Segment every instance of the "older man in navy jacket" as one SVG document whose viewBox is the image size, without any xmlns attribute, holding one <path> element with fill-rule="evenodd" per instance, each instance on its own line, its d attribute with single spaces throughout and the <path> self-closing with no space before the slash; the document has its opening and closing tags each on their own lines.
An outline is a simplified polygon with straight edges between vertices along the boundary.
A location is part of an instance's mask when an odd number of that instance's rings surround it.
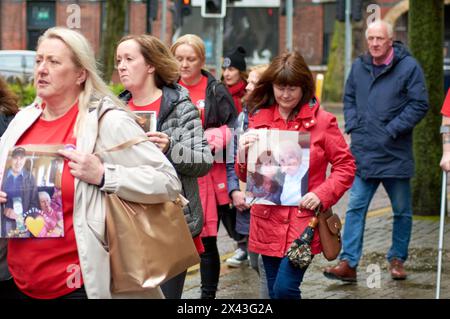
<svg viewBox="0 0 450 319">
<path fill-rule="evenodd" d="M 378 186 L 382 183 L 388 194 L 392 205 L 394 217 L 393 223 L 392 244 L 387 256 L 390 266 L 390 274 L 393 279 L 406 279 L 406 274 L 403 265 L 408 256 L 408 249 L 412 227 L 412 213 L 410 179 L 414 173 L 414 163 L 412 145 L 412 130 L 425 115 L 428 109 L 428 97 L 423 73 L 418 63 L 401 43 L 393 41 L 393 32 L 391 24 L 378 20 L 367 27 L 366 36 L 369 53 L 358 57 L 353 64 L 346 84 L 344 100 L 345 132 L 351 135 L 351 150 L 356 159 L 357 171 L 354 183 L 351 189 L 343 236 L 343 248 L 338 266 L 325 268 L 324 275 L 329 278 L 347 281 L 357 281 L 356 269 L 362 253 L 365 221 L 369 205 Z"/>
</svg>

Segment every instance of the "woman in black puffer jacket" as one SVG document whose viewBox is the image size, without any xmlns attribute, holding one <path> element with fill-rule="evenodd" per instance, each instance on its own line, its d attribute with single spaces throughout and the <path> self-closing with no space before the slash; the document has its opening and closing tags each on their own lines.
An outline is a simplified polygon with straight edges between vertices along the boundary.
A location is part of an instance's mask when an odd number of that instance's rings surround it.
<svg viewBox="0 0 450 319">
<path fill-rule="evenodd" d="M 143 125 L 150 140 L 156 144 L 172 163 L 182 183 L 183 195 L 190 201 L 184 210 L 186 220 L 199 253 L 203 253 L 203 246 L 199 236 L 203 226 L 203 212 L 199 195 L 198 177 L 206 175 L 212 166 L 213 158 L 209 147 L 205 138 L 198 111 L 191 101 L 187 90 L 175 83 L 179 77 L 178 64 L 168 48 L 157 38 L 149 35 L 125 36 L 120 40 L 116 52 L 117 69 L 120 79 L 126 90 L 120 94 L 120 98 L 127 103 L 131 110 L 139 116 L 154 114 L 150 119 L 150 125 L 145 126 L 145 120 Z M 186 272 L 181 274 L 169 280 L 161 286 L 166 298 L 175 299 L 181 298 Z"/>
</svg>

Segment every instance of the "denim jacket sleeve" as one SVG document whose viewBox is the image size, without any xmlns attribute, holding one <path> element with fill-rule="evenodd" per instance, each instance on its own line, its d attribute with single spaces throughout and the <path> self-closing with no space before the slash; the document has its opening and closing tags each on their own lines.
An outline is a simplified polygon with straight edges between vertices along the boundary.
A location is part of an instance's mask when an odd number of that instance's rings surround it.
<svg viewBox="0 0 450 319">
<path fill-rule="evenodd" d="M 235 169 L 235 161 L 238 145 L 239 138 L 242 133 L 247 129 L 248 125 L 248 114 L 245 110 L 240 113 L 234 124 L 233 136 L 228 146 L 227 153 L 227 160 L 226 164 L 227 178 L 228 193 L 231 197 L 231 193 L 235 190 L 239 190 L 239 180 L 236 174 Z"/>
</svg>

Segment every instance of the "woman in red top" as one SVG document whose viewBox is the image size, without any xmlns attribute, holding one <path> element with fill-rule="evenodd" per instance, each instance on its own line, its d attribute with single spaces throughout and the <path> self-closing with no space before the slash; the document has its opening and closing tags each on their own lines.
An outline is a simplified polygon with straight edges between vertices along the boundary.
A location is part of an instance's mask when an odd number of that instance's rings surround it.
<svg viewBox="0 0 450 319">
<path fill-rule="evenodd" d="M 242 111 L 242 100 L 246 93 L 246 90 L 248 74 L 246 70 L 246 65 L 245 56 L 246 52 L 244 48 L 239 46 L 233 51 L 224 57 L 222 67 L 222 79 L 233 98 L 234 104 L 239 115 Z"/>
<path fill-rule="evenodd" d="M 94 53 L 87 39 L 78 32 L 67 28 L 56 27 L 47 30 L 40 38 L 38 42 L 34 75 L 37 97 L 36 102 L 20 111 L 13 120 L 0 141 L 0 172 L 6 166 L 8 150 L 20 145 L 66 145 L 58 153 L 65 159 L 60 184 L 62 202 L 64 237 L 7 239 L 7 261 L 9 270 L 20 293 L 20 298 L 52 299 L 57 298 L 111 298 L 111 276 L 105 229 L 105 192 L 116 194 L 120 198 L 139 203 L 160 203 L 175 199 L 182 189 L 174 168 L 156 146 L 148 140 L 118 152 L 111 152 L 101 157 L 93 153 L 108 149 L 138 137 L 147 139 L 145 134 L 119 99 L 115 97 L 98 75 Z M 135 293 L 129 297 L 163 297 L 160 288 Z M 0 204 L 7 202 L 7 194 L 0 190 Z M 0 239 L 0 256 L 4 256 L 4 239 Z M 18 218 L 15 211 L 11 218 Z M 122 294 L 116 297 L 128 297 Z"/>
<path fill-rule="evenodd" d="M 215 160 L 212 168 L 207 175 L 198 179 L 200 195 L 204 216 L 204 224 L 201 236 L 205 251 L 201 256 L 200 272 L 202 284 L 202 298 L 215 298 L 220 274 L 220 258 L 217 246 L 217 234 L 220 216 L 228 216 L 230 211 L 229 206 L 230 199 L 228 195 L 224 152 L 231 137 L 231 130 L 237 115 L 232 98 L 223 83 L 219 82 L 208 72 L 202 69 L 206 61 L 206 50 L 202 39 L 195 35 L 188 34 L 181 37 L 172 45 L 171 50 L 180 65 L 180 77 L 179 84 L 187 88 L 192 101 L 199 111 L 206 138 Z M 227 230 L 230 235 L 235 234 L 234 224 L 228 225 Z"/>
<path fill-rule="evenodd" d="M 280 299 L 300 299 L 300 287 L 306 269 L 294 267 L 285 255 L 292 242 L 304 231 L 317 208 L 326 210 L 336 203 L 352 184 L 356 167 L 352 156 L 333 115 L 321 109 L 314 95 L 314 83 L 312 75 L 301 55 L 295 52 L 278 55 L 263 74 L 248 100 L 248 107 L 250 112 L 249 129 L 271 129 L 290 130 L 310 133 L 310 156 L 308 190 L 297 206 L 279 206 L 255 205 L 251 207 L 249 250 L 262 254 L 267 277 L 270 298 Z M 256 141 L 256 135 L 250 131 L 241 137 L 239 142 L 240 154 L 246 154 L 250 145 Z M 245 181 L 247 176 L 245 159 L 239 158 L 236 163 L 236 171 L 240 179 Z M 311 245 L 312 254 L 319 254 L 321 250 L 318 232 L 316 230 Z M 332 166 L 331 173 L 327 178 L 326 173 L 328 164 Z"/>
</svg>

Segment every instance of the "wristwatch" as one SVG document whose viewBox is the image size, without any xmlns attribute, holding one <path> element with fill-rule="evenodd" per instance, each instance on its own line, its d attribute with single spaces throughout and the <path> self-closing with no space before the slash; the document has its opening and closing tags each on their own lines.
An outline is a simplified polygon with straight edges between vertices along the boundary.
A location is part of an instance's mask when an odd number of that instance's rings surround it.
<svg viewBox="0 0 450 319">
<path fill-rule="evenodd" d="M 450 125 L 444 125 L 440 126 L 440 134 L 443 134 L 450 133 Z"/>
</svg>

